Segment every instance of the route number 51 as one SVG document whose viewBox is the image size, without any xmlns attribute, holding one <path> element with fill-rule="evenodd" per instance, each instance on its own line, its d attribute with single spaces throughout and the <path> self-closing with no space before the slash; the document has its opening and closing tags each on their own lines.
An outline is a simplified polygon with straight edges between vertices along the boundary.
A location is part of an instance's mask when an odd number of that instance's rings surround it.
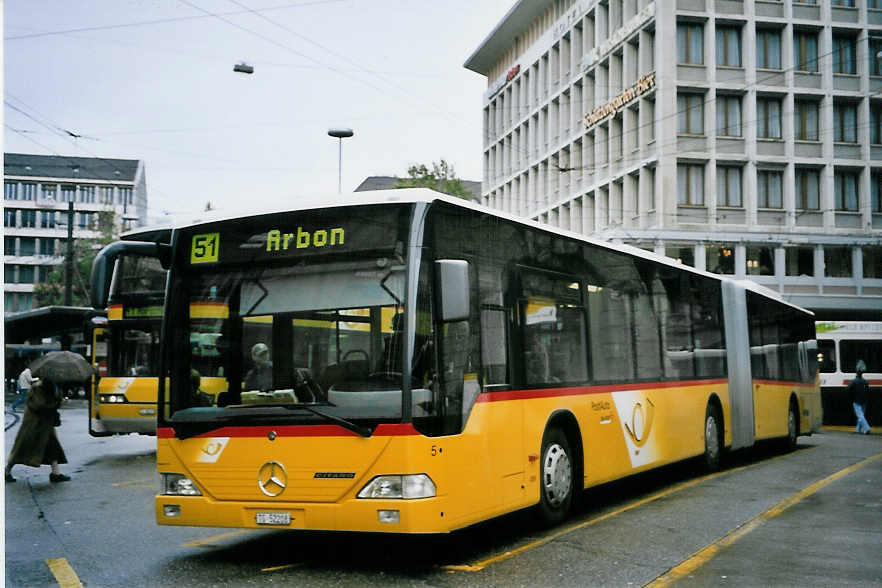
<svg viewBox="0 0 882 588">
<path fill-rule="evenodd" d="M 202 234 L 194 235 L 192 239 L 191 256 L 191 264 L 216 262 L 218 261 L 219 241 L 219 233 L 212 233 L 208 234 Z"/>
</svg>

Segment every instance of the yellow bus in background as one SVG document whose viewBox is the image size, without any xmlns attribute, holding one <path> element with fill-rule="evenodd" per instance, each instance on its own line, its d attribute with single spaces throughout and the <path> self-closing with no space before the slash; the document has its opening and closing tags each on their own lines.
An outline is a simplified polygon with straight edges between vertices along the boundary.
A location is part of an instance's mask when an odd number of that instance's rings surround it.
<svg viewBox="0 0 882 588">
<path fill-rule="evenodd" d="M 173 228 L 169 242 L 116 243 L 98 255 L 93 270 L 93 306 L 104 306 L 113 260 L 132 251 L 157 257 L 169 270 L 161 345 L 157 432 L 157 468 L 163 483 L 154 505 L 159 524 L 407 533 L 445 533 L 529 506 L 549 525 L 564 520 L 583 489 L 695 456 L 715 470 L 725 452 L 749 446 L 762 439 L 778 439 L 789 448 L 821 426 L 814 316 L 759 287 L 696 270 L 634 248 L 597 241 L 421 189 L 369 193 L 316 205 Z"/>
<path fill-rule="evenodd" d="M 93 349 L 97 383 L 92 388 L 89 405 L 89 431 L 92 436 L 103 436 L 134 433 L 155 435 L 160 339 L 167 272 L 155 257 L 136 255 L 122 255 L 117 258 L 114 268 L 106 321 L 101 327 L 93 329 Z M 127 233 L 126 239 L 141 239 L 158 235 L 161 240 L 168 238 L 169 231 L 157 232 Z"/>
</svg>

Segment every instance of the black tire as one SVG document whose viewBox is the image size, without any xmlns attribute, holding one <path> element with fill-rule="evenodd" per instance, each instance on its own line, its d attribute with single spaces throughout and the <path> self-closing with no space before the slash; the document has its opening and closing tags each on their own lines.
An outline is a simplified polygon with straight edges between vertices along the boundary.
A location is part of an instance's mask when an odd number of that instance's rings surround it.
<svg viewBox="0 0 882 588">
<path fill-rule="evenodd" d="M 787 421 L 787 436 L 784 441 L 784 449 L 789 452 L 795 450 L 797 446 L 797 440 L 799 432 L 799 413 L 797 404 L 795 400 L 791 399 L 789 403 Z"/>
<path fill-rule="evenodd" d="M 706 414 L 703 427 L 704 433 L 705 449 L 703 459 L 705 469 L 710 472 L 714 472 L 719 470 L 721 466 L 721 459 L 723 447 L 723 437 L 722 420 L 719 409 L 715 406 L 709 403 L 706 410 Z"/>
<path fill-rule="evenodd" d="M 564 433 L 556 426 L 546 431 L 542 442 L 540 468 L 540 501 L 537 509 L 540 521 L 544 524 L 549 526 L 558 524 L 567 518 L 573 504 L 575 487 L 574 467 L 570 445 Z"/>
</svg>

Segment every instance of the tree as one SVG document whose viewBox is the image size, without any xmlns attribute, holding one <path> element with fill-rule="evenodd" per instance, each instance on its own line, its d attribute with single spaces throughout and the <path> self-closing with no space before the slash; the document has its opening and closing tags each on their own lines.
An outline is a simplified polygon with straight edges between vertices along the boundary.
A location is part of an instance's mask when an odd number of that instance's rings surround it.
<svg viewBox="0 0 882 588">
<path fill-rule="evenodd" d="M 413 165 L 408 168 L 408 178 L 401 178 L 395 184 L 394 188 L 429 188 L 453 196 L 472 201 L 472 193 L 464 187 L 461 180 L 456 177 L 453 166 L 442 158 L 439 163 L 433 162 L 431 171 L 424 165 Z"/>
<path fill-rule="evenodd" d="M 97 229 L 100 235 L 96 238 L 84 239 L 75 239 L 73 246 L 72 306 L 90 306 L 90 292 L 89 281 L 92 263 L 98 251 L 106 245 L 115 240 L 115 212 L 107 210 L 97 213 Z M 58 305 L 63 305 L 65 297 L 65 278 L 66 258 L 63 263 L 53 267 L 46 280 L 36 285 L 34 289 L 34 306 L 38 307 Z M 62 247 L 66 256 L 66 243 L 62 239 Z"/>
</svg>

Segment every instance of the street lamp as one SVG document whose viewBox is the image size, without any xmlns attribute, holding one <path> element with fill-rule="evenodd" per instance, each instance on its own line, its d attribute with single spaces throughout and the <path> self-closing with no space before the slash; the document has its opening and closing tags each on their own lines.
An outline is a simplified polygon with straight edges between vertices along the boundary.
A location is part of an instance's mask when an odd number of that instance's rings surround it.
<svg viewBox="0 0 882 588">
<path fill-rule="evenodd" d="M 353 130 L 349 128 L 332 128 L 327 131 L 329 136 L 338 138 L 338 194 L 342 192 L 342 139 L 345 138 L 352 137 L 354 134 Z"/>
</svg>

